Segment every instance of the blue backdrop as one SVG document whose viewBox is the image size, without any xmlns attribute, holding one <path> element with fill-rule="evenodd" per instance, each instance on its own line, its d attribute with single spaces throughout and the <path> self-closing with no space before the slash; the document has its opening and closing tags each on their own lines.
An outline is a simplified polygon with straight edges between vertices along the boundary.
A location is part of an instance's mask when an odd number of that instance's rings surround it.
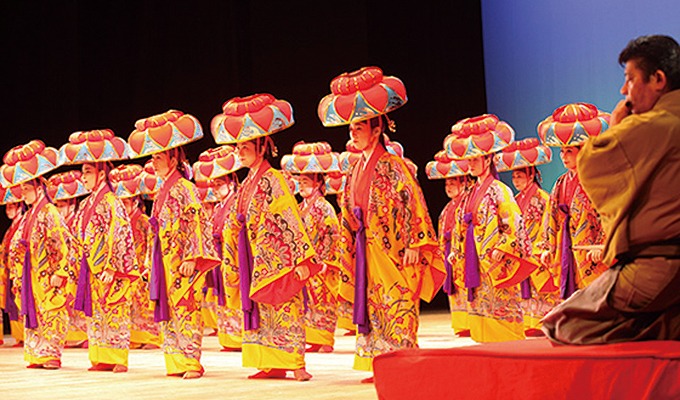
<svg viewBox="0 0 680 400">
<path fill-rule="evenodd" d="M 511 0 L 482 0 L 482 18 L 487 106 L 488 111 L 511 124 L 516 130 L 517 138 L 537 137 L 536 125 L 563 104 L 581 101 L 592 103 L 608 113 L 622 97 L 619 92 L 623 81 L 623 70 L 618 64 L 618 55 L 631 38 L 651 34 L 667 34 L 680 41 L 680 1 L 676 0 L 563 0 L 559 1 Z M 549 190 L 559 175 L 565 172 L 557 151 L 553 151 L 553 163 L 540 167 L 543 175 L 543 187 Z M 504 181 L 509 182 L 509 174 L 501 174 Z"/>
</svg>

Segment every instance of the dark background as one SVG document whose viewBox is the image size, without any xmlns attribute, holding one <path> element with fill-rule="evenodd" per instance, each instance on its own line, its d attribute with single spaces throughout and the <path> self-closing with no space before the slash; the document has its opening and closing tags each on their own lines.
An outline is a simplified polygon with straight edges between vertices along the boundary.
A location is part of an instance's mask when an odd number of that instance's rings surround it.
<svg viewBox="0 0 680 400">
<path fill-rule="evenodd" d="M 13 147 L 40 137 L 48 146 L 61 147 L 73 131 L 109 128 L 127 140 L 137 119 L 175 109 L 197 116 L 204 128 L 205 138 L 186 147 L 191 163 L 202 150 L 216 146 L 209 132 L 209 123 L 225 101 L 233 97 L 265 92 L 290 102 L 294 109 L 295 126 L 274 136 L 281 155 L 290 152 L 295 141 L 328 141 L 336 151 L 342 151 L 348 138 L 347 127 L 323 128 L 316 113 L 319 100 L 330 92 L 329 83 L 336 75 L 370 65 L 380 66 L 386 75 L 398 76 L 406 86 L 409 103 L 389 115 L 397 122 L 397 132 L 390 137 L 404 146 L 406 155 L 419 166 L 418 176 L 434 223 L 447 200 L 442 181 L 428 181 L 424 174 L 425 165 L 442 146 L 443 139 L 457 120 L 486 112 L 480 0 L 418 2 L 403 7 L 392 1 L 346 0 L 342 2 L 228 1 L 209 3 L 64 1 L 49 3 L 4 0 L 0 12 L 2 63 L 0 150 L 4 153 Z M 422 308 L 447 308 L 447 298 L 440 292 L 432 303 Z M 2 232 L 8 225 L 7 218 L 0 218 Z"/>
</svg>

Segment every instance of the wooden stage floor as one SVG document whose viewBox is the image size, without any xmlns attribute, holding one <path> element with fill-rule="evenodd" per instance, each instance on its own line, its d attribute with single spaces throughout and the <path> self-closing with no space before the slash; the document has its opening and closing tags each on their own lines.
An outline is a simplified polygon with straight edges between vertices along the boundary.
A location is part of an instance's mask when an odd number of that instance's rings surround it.
<svg viewBox="0 0 680 400">
<path fill-rule="evenodd" d="M 204 337 L 202 360 L 206 373 L 201 379 L 185 381 L 178 378 L 166 376 L 162 350 L 131 350 L 129 357 L 129 372 L 115 375 L 110 372 L 88 372 L 89 363 L 86 349 L 65 349 L 62 358 L 62 368 L 55 371 L 27 369 L 22 348 L 12 348 L 13 340 L 10 336 L 4 336 L 5 344 L 0 349 L 0 399 L 68 399 L 210 399 L 214 398 L 231 399 L 377 399 L 374 385 L 358 383 L 362 379 L 371 375 L 367 372 L 352 370 L 355 338 L 342 336 L 343 331 L 339 330 L 336 334 L 335 352 L 328 354 L 310 353 L 306 355 L 307 370 L 314 376 L 309 382 L 297 382 L 291 379 L 281 380 L 247 380 L 246 376 L 257 370 L 241 367 L 241 353 L 220 353 L 217 337 Z M 470 338 L 456 338 L 450 327 L 450 315 L 446 312 L 425 311 L 421 315 L 419 342 L 421 348 L 445 348 L 475 344 Z"/>
</svg>

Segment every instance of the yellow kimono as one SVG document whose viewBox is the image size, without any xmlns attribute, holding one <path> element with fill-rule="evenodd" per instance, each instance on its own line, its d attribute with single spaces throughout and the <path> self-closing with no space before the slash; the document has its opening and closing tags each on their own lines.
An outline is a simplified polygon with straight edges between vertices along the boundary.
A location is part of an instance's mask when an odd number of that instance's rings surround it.
<svg viewBox="0 0 680 400">
<path fill-rule="evenodd" d="M 241 307 L 240 292 L 238 286 L 238 280 L 229 282 L 230 277 L 237 278 L 238 271 L 228 271 L 224 260 L 234 260 L 238 257 L 234 233 L 231 230 L 230 224 L 226 223 L 230 215 L 235 212 L 234 206 L 236 197 L 234 192 L 214 208 L 214 230 L 213 236 L 217 237 L 216 244 L 219 248 L 218 254 L 221 259 L 220 271 L 224 293 L 224 305 L 219 304 L 219 298 L 215 300 L 218 302 L 217 309 L 218 341 L 224 350 L 240 350 L 242 345 L 242 322 L 243 318 Z"/>
<path fill-rule="evenodd" d="M 458 245 L 451 242 L 457 238 L 456 234 L 458 222 L 458 218 L 457 211 L 465 194 L 461 193 L 457 198 L 451 200 L 444 208 L 441 213 L 438 221 L 439 233 L 438 235 L 440 248 L 446 260 L 450 253 L 452 248 L 456 248 Z M 448 273 L 446 279 L 452 279 L 450 285 L 445 282 L 443 286 L 444 291 L 448 294 L 453 331 L 458 334 L 465 331 L 469 331 L 467 294 L 463 287 L 456 286 L 453 274 L 449 278 Z"/>
<path fill-rule="evenodd" d="M 11 267 L 16 273 L 13 284 L 18 289 L 16 303 L 25 319 L 24 342 L 24 358 L 30 364 L 42 364 L 53 360 L 60 361 L 62 351 L 68 326 L 68 312 L 66 306 L 66 284 L 68 280 L 70 267 L 68 261 L 69 246 L 72 238 L 55 206 L 44 197 L 40 201 L 32 206 L 12 239 L 10 249 L 10 263 L 15 264 Z M 61 277 L 64 284 L 60 287 L 52 287 L 50 281 L 53 275 Z"/>
<path fill-rule="evenodd" d="M 364 170 L 360 170 L 363 160 L 355 164 L 349 172 L 344 196 L 338 248 L 342 269 L 340 295 L 354 303 L 354 321 L 359 325 L 354 363 L 354 369 L 371 371 L 373 358 L 378 355 L 399 349 L 417 347 L 417 334 L 419 322 L 419 299 L 430 301 L 442 285 L 445 275 L 444 262 L 421 189 L 409 171 L 402 158 L 388 153 L 379 145 L 374 151 Z M 413 265 L 403 265 L 403 257 L 406 249 L 418 250 L 418 262 Z M 355 287 L 360 297 L 355 298 Z M 354 272 L 358 264 L 360 273 Z M 365 246 L 361 245 L 365 237 Z M 365 257 L 360 253 L 364 250 Z"/>
<path fill-rule="evenodd" d="M 308 266 L 312 275 L 321 268 L 314 259 L 315 253 L 300 217 L 296 201 L 282 173 L 274 169 L 265 160 L 257 172 L 252 171 L 239 188 L 237 195 L 236 212 L 229 216 L 230 231 L 238 235 L 237 239 L 232 238 L 229 243 L 236 243 L 237 251 L 224 253 L 228 284 L 233 287 L 238 281 L 244 318 L 242 350 L 243 367 L 253 367 L 263 370 L 277 369 L 296 370 L 305 367 L 305 333 L 302 290 L 306 281 L 300 281 L 293 272 L 295 267 L 301 265 Z"/>
<path fill-rule="evenodd" d="M 540 319 L 560 302 L 558 289 L 554 284 L 554 280 L 548 269 L 540 264 L 540 243 L 543 230 L 543 223 L 546 219 L 548 211 L 547 205 L 550 197 L 547 192 L 534 183 L 532 185 L 522 193 L 518 193 L 515 197 L 520 208 L 527 233 L 532 245 L 533 262 L 540 266 L 532 272 L 530 279 L 530 286 L 522 290 L 530 289 L 530 293 L 523 293 L 522 306 L 524 313 L 524 320 L 525 330 L 540 329 Z M 530 294 L 530 299 L 525 297 Z"/>
<path fill-rule="evenodd" d="M 131 315 L 130 340 L 133 348 L 148 344 L 161 346 L 160 329 L 159 324 L 154 321 L 153 310 L 153 306 L 149 298 L 149 266 L 147 263 L 147 256 L 150 249 L 149 235 L 150 231 L 149 217 L 142 212 L 139 208 L 135 208 L 133 212 L 129 217 L 134 241 L 135 261 L 139 268 L 141 278 L 134 281 L 131 287 Z"/>
<path fill-rule="evenodd" d="M 179 171 L 174 171 L 163 184 L 154 202 L 151 221 L 154 242 L 152 254 L 150 297 L 155 303 L 155 321 L 160 322 L 167 375 L 182 375 L 189 371 L 204 372 L 200 362 L 203 327 L 201 312 L 202 290 L 206 272 L 215 267 L 219 262 L 216 256 L 212 236 L 212 228 L 199 199 L 195 185 L 180 176 Z M 187 278 L 178 271 L 184 261 L 195 261 L 195 272 Z"/>
<path fill-rule="evenodd" d="M 560 288 L 560 297 L 565 300 L 576 290 L 586 287 L 608 268 L 604 263 L 594 263 L 586 258 L 588 249 L 574 249 L 575 246 L 583 246 L 602 245 L 604 241 L 604 232 L 600 222 L 599 215 L 592 205 L 587 195 L 583 190 L 577 175 L 567 172 L 558 178 L 551 193 L 540 248 L 549 252 L 550 256 L 547 264 L 558 288 Z M 568 214 L 569 238 L 573 252 L 574 268 L 573 272 L 567 274 L 562 262 L 568 242 L 563 243 L 565 218 Z"/>
<path fill-rule="evenodd" d="M 73 246 L 69 254 L 71 255 L 71 268 L 69 272 L 70 277 L 67 290 L 67 307 L 69 314 L 69 328 L 66 337 L 66 347 L 82 346 L 83 342 L 87 342 L 88 317 L 81 310 L 75 310 L 74 305 L 80 266 L 80 260 L 75 259 L 78 255 L 78 240 L 72 241 Z M 76 238 L 75 223 L 75 213 L 71 213 L 64 218 L 65 223 L 73 237 Z"/>
<path fill-rule="evenodd" d="M 457 286 L 467 288 L 470 337 L 477 342 L 492 342 L 524 339 L 523 315 L 520 303 L 519 283 L 528 277 L 537 265 L 526 261 L 531 257 L 531 246 L 526 233 L 520 210 L 509 187 L 490 176 L 482 182 L 477 182 L 472 192 L 466 197 L 458 210 L 459 220 L 457 236 L 456 262 L 454 268 Z M 491 255 L 495 249 L 503 256 L 498 262 Z"/>
<path fill-rule="evenodd" d="M 337 319 L 337 291 L 339 287 L 339 272 L 340 264 L 334 246 L 338 239 L 339 224 L 334 208 L 321 194 L 318 193 L 302 202 L 300 213 L 308 235 L 320 261 L 327 265 L 326 271 L 315 275 L 310 278 L 303 293 L 306 307 L 305 318 L 306 342 L 313 344 L 333 346 Z"/>
<path fill-rule="evenodd" d="M 19 314 L 18 306 L 15 301 L 16 293 L 10 269 L 10 248 L 11 242 L 23 220 L 24 216 L 22 213 L 14 219 L 5 233 L 2 242 L 0 249 L 0 307 L 8 314 L 10 321 L 11 336 L 15 339 L 15 343 L 20 343 L 24 341 L 23 328 L 23 319 Z M 3 322 L 0 316 L 0 325 Z"/>
<path fill-rule="evenodd" d="M 134 243 L 131 226 L 123 204 L 113 193 L 105 181 L 83 201 L 75 217 L 76 237 L 80 242 L 78 259 L 81 263 L 75 304 L 75 308 L 84 312 L 89 317 L 88 334 L 88 355 L 93 366 L 101 364 L 127 365 L 130 342 L 130 319 L 131 285 L 139 276 L 139 265 L 135 262 Z M 114 273 L 113 281 L 107 285 L 102 281 L 101 274 L 106 270 Z"/>
</svg>

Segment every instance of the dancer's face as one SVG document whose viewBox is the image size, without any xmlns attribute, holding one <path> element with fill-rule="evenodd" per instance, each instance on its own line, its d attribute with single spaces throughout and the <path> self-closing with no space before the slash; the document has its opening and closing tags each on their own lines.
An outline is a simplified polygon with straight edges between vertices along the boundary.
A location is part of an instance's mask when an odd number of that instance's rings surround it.
<svg viewBox="0 0 680 400">
<path fill-rule="evenodd" d="M 521 192 L 527 188 L 531 182 L 529 177 L 525 171 L 520 170 L 516 170 L 512 172 L 512 182 L 516 189 Z"/>
<path fill-rule="evenodd" d="M 361 151 L 371 149 L 378 139 L 380 132 L 380 128 L 378 127 L 371 129 L 368 121 L 362 121 L 360 122 L 354 122 L 350 124 L 350 137 L 354 146 Z"/>
<path fill-rule="evenodd" d="M 177 168 L 177 159 L 171 158 L 168 152 L 164 150 L 164 152 L 157 153 L 152 155 L 152 162 L 156 175 L 164 179 L 167 178 L 171 171 Z"/>
<path fill-rule="evenodd" d="M 255 141 L 251 141 L 239 143 L 238 142 L 237 147 L 238 156 L 242 165 L 247 168 L 250 168 L 257 164 L 259 160 L 264 156 L 258 153 L 257 148 Z"/>
<path fill-rule="evenodd" d="M 576 169 L 576 162 L 577 156 L 580 150 L 580 146 L 571 146 L 567 147 L 562 147 L 560 151 L 560 156 L 564 165 L 566 169 L 572 171 Z"/>
<path fill-rule="evenodd" d="M 462 177 L 456 177 L 452 178 L 447 178 L 445 182 L 445 190 L 448 197 L 452 199 L 460 195 L 464 189 L 464 183 Z"/>
</svg>

